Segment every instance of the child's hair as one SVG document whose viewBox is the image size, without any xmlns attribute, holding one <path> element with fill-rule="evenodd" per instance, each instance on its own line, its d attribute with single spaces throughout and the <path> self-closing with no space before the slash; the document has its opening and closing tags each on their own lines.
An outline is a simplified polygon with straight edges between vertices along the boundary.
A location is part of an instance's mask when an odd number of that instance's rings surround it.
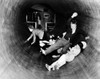
<svg viewBox="0 0 100 79">
<path fill-rule="evenodd" d="M 71 22 L 75 24 L 77 24 L 77 21 L 74 19 L 72 19 Z"/>
<path fill-rule="evenodd" d="M 42 27 L 43 26 L 39 25 L 38 24 L 37 29 L 42 29 Z"/>
<path fill-rule="evenodd" d="M 29 25 L 29 27 L 27 28 L 34 29 L 33 25 Z"/>
</svg>

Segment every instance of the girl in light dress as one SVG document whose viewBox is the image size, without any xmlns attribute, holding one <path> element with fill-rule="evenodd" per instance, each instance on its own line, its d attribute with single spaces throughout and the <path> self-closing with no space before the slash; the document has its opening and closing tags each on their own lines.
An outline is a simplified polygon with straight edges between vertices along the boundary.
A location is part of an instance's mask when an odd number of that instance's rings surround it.
<svg viewBox="0 0 100 79">
<path fill-rule="evenodd" d="M 33 40 L 31 44 L 31 45 L 35 43 L 36 41 L 36 36 L 38 36 L 40 40 L 43 39 L 44 33 L 45 32 L 41 29 L 38 29 L 34 28 L 32 25 L 28 27 L 28 28 L 31 33 L 32 34 L 28 37 L 30 38 L 26 38 L 28 39 L 24 42 L 28 42 L 32 37 L 33 39 Z"/>
</svg>

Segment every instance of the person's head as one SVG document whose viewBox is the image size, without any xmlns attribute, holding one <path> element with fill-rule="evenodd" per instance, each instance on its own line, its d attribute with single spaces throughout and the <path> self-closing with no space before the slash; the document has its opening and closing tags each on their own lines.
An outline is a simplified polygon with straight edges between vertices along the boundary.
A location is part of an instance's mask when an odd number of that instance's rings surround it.
<svg viewBox="0 0 100 79">
<path fill-rule="evenodd" d="M 34 29 L 34 28 L 31 24 L 28 28 L 31 33 Z"/>
<path fill-rule="evenodd" d="M 71 17 L 72 18 L 74 18 L 78 16 L 78 13 L 76 12 L 75 11 Z"/>
<path fill-rule="evenodd" d="M 81 51 L 80 47 L 77 43 L 77 45 L 73 46 L 75 47 L 69 48 L 69 51 L 70 55 L 74 56 L 74 57 L 78 55 Z"/>
<path fill-rule="evenodd" d="M 37 28 L 38 29 L 42 30 L 42 26 L 40 25 L 38 25 Z"/>
</svg>

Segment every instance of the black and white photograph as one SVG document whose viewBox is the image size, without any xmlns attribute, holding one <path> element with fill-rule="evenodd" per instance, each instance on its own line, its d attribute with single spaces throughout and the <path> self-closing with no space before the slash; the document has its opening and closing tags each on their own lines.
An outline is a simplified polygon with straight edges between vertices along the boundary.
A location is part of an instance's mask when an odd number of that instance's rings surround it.
<svg viewBox="0 0 100 79">
<path fill-rule="evenodd" d="M 100 0 L 0 0 L 0 79 L 100 79 Z"/>
</svg>

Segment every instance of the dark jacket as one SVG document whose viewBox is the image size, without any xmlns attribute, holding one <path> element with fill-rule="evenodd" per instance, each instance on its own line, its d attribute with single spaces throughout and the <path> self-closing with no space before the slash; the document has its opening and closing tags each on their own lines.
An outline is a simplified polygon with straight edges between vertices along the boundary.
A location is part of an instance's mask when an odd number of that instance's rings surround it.
<svg viewBox="0 0 100 79">
<path fill-rule="evenodd" d="M 86 41 L 85 38 L 86 36 L 87 38 L 87 36 L 86 32 L 80 29 L 81 30 L 76 30 L 76 32 L 72 35 L 70 37 L 70 43 L 72 43 L 71 47 L 75 46 L 77 44 L 82 41 Z"/>
</svg>

